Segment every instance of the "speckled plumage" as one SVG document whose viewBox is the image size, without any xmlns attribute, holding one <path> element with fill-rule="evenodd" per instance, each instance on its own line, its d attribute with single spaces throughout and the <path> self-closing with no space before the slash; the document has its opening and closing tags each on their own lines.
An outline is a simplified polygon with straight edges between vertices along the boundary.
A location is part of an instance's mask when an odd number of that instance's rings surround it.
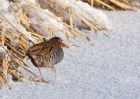
<svg viewBox="0 0 140 99">
<path fill-rule="evenodd" d="M 63 42 L 62 44 L 62 39 L 58 37 L 53 37 L 48 41 L 46 41 L 36 44 L 29 48 L 28 52 L 27 50 L 27 55 L 31 60 L 31 61 L 35 66 L 39 68 L 40 67 L 49 67 L 53 69 L 54 69 L 54 65 L 62 61 L 63 57 L 64 57 L 64 53 L 62 47 L 62 46 L 66 46 L 67 47 Z M 40 74 L 42 75 L 41 72 L 40 70 Z"/>
<path fill-rule="evenodd" d="M 48 41 L 46 41 L 36 44 L 31 47 L 30 48 L 27 53 L 29 53 L 26 55 L 30 56 L 28 55 L 32 56 L 32 57 L 35 61 L 39 67 L 44 67 L 43 64 L 46 63 L 54 65 L 58 63 L 63 59 L 64 55 L 63 49 L 62 49 L 61 45 L 62 41 L 61 38 L 55 37 L 52 38 Z"/>
<path fill-rule="evenodd" d="M 63 49 L 61 48 L 53 48 L 48 55 L 33 55 L 33 57 L 35 61 L 38 65 L 39 67 L 43 67 L 43 63 L 48 63 L 54 65 L 60 62 L 61 62 L 62 58 L 63 60 L 64 54 Z"/>
</svg>

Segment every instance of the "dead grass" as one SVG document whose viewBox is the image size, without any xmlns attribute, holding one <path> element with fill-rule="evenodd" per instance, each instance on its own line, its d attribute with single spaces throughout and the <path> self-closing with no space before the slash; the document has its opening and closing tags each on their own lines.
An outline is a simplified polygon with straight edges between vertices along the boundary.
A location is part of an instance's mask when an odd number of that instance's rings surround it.
<svg viewBox="0 0 140 99">
<path fill-rule="evenodd" d="M 92 5 L 90 6 L 99 7 L 104 9 L 113 10 L 138 10 L 136 8 L 131 5 L 131 4 L 133 0 L 83 0 L 81 1 L 88 2 L 90 4 Z"/>
</svg>

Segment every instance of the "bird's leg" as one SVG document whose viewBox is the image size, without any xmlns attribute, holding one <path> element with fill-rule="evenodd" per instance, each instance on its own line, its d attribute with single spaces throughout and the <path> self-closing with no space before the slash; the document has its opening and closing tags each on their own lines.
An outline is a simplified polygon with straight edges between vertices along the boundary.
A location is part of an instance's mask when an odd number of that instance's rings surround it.
<svg viewBox="0 0 140 99">
<path fill-rule="evenodd" d="M 45 80 L 43 75 L 39 66 L 38 65 L 38 69 L 41 77 L 41 82 L 45 82 L 47 83 L 49 82 Z"/>
<path fill-rule="evenodd" d="M 51 78 L 53 78 L 53 74 L 56 79 L 56 70 L 54 66 L 54 65 L 46 63 L 43 65 L 48 68 L 51 68 L 52 72 L 53 73 Z"/>
<path fill-rule="evenodd" d="M 51 78 L 53 78 L 53 74 L 56 80 L 56 70 L 54 66 L 49 67 L 52 69 L 52 73 L 53 73 Z"/>
<path fill-rule="evenodd" d="M 42 72 L 41 71 L 40 67 L 38 66 L 36 67 L 38 68 L 41 78 L 41 82 L 48 83 L 50 82 L 46 80 L 45 80 Z"/>
<path fill-rule="evenodd" d="M 38 67 L 39 72 L 41 77 L 41 81 L 47 83 L 49 82 L 45 80 L 43 76 L 40 68 L 32 56 L 32 54 L 30 50 L 29 49 L 29 54 L 28 55 L 30 58 L 32 63 L 37 67 Z"/>
</svg>

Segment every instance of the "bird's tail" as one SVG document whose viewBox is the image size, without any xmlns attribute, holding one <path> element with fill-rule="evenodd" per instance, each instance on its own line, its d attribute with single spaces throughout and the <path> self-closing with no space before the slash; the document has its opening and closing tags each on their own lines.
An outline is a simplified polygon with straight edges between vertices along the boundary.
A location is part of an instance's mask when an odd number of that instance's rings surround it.
<svg viewBox="0 0 140 99">
<path fill-rule="evenodd" d="M 32 63 L 37 67 L 39 67 L 38 64 L 37 64 L 32 56 L 32 54 L 30 50 L 29 49 L 26 53 L 26 55 L 30 58 Z"/>
</svg>

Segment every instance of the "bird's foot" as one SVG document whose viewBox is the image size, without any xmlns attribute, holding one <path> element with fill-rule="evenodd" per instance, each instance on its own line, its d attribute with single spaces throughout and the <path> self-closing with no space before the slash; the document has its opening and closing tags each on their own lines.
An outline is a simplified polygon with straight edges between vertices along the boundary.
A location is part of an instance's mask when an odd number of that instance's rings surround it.
<svg viewBox="0 0 140 99">
<path fill-rule="evenodd" d="M 44 83 L 49 83 L 49 81 L 43 79 L 43 80 L 40 81 Z"/>
<path fill-rule="evenodd" d="M 40 79 L 42 80 L 37 80 L 37 82 L 48 83 L 50 82 L 44 79 Z"/>
</svg>

